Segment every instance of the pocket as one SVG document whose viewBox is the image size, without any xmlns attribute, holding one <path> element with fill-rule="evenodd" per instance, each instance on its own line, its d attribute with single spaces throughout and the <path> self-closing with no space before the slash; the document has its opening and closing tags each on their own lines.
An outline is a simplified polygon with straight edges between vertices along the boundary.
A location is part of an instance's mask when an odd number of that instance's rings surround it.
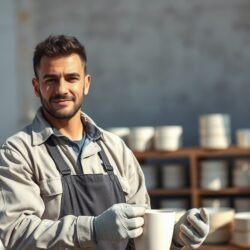
<svg viewBox="0 0 250 250">
<path fill-rule="evenodd" d="M 44 202 L 45 210 L 44 208 L 43 219 L 48 219 L 55 220 L 59 218 L 61 206 L 61 202 L 63 190 L 62 187 L 61 177 L 57 177 L 59 178 L 56 178 L 44 180 L 39 183 L 41 192 L 41 196 Z"/>
<path fill-rule="evenodd" d="M 57 177 L 59 178 L 55 178 L 41 181 L 40 184 L 41 195 L 45 197 L 50 196 L 59 195 L 57 194 L 62 194 L 62 186 L 61 177 Z"/>
</svg>

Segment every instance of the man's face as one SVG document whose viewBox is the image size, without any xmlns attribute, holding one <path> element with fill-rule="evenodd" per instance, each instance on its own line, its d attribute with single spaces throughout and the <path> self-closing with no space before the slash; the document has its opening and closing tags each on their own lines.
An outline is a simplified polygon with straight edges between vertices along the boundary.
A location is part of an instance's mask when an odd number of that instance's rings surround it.
<svg viewBox="0 0 250 250">
<path fill-rule="evenodd" d="M 90 75 L 85 75 L 84 68 L 84 64 L 80 58 L 77 54 L 73 53 L 73 54 L 67 56 L 63 56 L 51 58 L 47 57 L 42 57 L 40 64 L 37 70 L 38 79 L 33 79 L 32 83 L 34 88 L 35 94 L 40 98 L 42 106 L 46 116 L 53 119 L 64 119 L 66 120 L 71 118 L 79 111 L 84 100 L 84 96 L 88 94 L 91 79 Z"/>
</svg>

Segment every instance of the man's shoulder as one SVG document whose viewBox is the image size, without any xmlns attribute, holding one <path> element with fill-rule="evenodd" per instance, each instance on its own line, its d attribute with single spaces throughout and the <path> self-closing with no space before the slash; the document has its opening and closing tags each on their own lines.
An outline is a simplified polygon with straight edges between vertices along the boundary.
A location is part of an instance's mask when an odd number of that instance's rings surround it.
<svg viewBox="0 0 250 250">
<path fill-rule="evenodd" d="M 26 144 L 31 144 L 32 130 L 32 124 L 29 124 L 22 129 L 8 137 L 5 141 L 2 146 L 2 148 L 5 147 L 18 147 L 23 146 Z"/>
<path fill-rule="evenodd" d="M 117 149 L 119 149 L 123 151 L 123 150 L 127 150 L 128 148 L 126 144 L 122 138 L 115 134 L 107 130 L 103 129 L 101 129 L 103 139 L 105 143 Z"/>
</svg>

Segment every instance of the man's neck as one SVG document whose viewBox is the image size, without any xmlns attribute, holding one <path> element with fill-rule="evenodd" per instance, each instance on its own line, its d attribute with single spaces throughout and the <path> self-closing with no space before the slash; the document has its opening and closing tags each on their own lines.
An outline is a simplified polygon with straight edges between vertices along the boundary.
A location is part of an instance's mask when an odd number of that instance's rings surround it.
<svg viewBox="0 0 250 250">
<path fill-rule="evenodd" d="M 43 112 L 45 117 L 52 126 L 57 129 L 60 133 L 69 138 L 72 140 L 81 140 L 84 134 L 84 127 L 81 118 L 81 114 L 79 110 L 73 117 L 69 119 L 57 119 L 53 117 L 46 112 Z"/>
</svg>

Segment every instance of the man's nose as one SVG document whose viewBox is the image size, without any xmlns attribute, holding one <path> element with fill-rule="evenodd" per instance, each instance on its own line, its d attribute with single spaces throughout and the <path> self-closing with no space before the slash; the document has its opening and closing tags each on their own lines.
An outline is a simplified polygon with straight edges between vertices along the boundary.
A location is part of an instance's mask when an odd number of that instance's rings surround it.
<svg viewBox="0 0 250 250">
<path fill-rule="evenodd" d="M 60 78 L 60 80 L 58 82 L 58 86 L 57 90 L 58 94 L 63 94 L 67 93 L 67 83 L 64 78 Z"/>
</svg>

